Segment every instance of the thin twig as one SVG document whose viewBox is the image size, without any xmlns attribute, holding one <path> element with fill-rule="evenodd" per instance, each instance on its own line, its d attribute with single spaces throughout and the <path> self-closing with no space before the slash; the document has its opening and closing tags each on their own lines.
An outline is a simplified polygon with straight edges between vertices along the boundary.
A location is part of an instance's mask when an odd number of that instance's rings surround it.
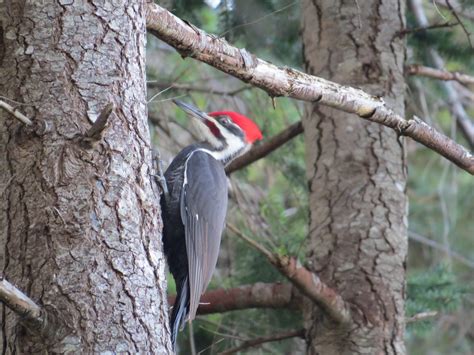
<svg viewBox="0 0 474 355">
<path fill-rule="evenodd" d="M 397 32 L 398 37 L 402 37 L 408 34 L 412 34 L 417 32 L 421 32 L 436 29 L 453 27 L 459 25 L 459 23 L 454 23 L 446 22 L 444 23 L 436 24 L 422 27 L 408 28 L 403 29 Z"/>
<path fill-rule="evenodd" d="M 243 86 L 234 90 L 223 90 L 206 87 L 193 85 L 184 83 L 169 83 L 153 82 L 149 82 L 147 86 L 151 89 L 154 88 L 163 89 L 159 92 L 161 93 L 166 89 L 170 88 L 172 89 L 185 91 L 190 92 L 196 92 L 205 93 L 213 95 L 226 96 L 233 96 L 243 91 L 248 90 L 252 88 L 251 86 Z"/>
<path fill-rule="evenodd" d="M 27 117 L 9 104 L 4 101 L 0 100 L 0 108 L 1 108 L 13 115 L 16 118 L 26 125 L 32 125 L 32 121 Z"/>
<path fill-rule="evenodd" d="M 474 21 L 474 11 L 473 11 L 468 8 L 462 8 L 461 4 L 455 1 L 450 1 L 452 5 L 453 9 L 454 7 L 455 9 L 458 14 L 458 15 L 470 20 Z M 440 6 L 449 9 L 446 0 L 434 0 L 434 5 L 436 6 Z"/>
<path fill-rule="evenodd" d="M 262 245 L 258 243 L 254 240 L 248 237 L 243 233 L 235 226 L 229 222 L 227 222 L 227 228 L 229 228 L 233 233 L 252 247 L 257 250 L 261 253 L 273 264 L 277 263 L 277 259 L 276 256 Z"/>
<path fill-rule="evenodd" d="M 474 102 L 474 92 L 470 90 L 466 87 L 463 85 L 457 82 L 453 82 L 454 89 L 458 92 L 460 100 L 463 104 L 468 106 L 469 108 Z"/>
<path fill-rule="evenodd" d="M 408 231 L 408 235 L 409 239 L 428 246 L 445 253 L 452 257 L 452 258 L 469 267 L 474 269 L 474 261 L 467 258 L 459 253 L 448 248 L 446 246 L 426 237 L 412 231 Z"/>
<path fill-rule="evenodd" d="M 288 4 L 281 8 L 266 14 L 263 16 L 255 20 L 245 23 L 237 25 L 227 30 L 219 35 L 219 37 L 223 37 L 224 36 L 228 33 L 235 30 L 235 29 L 252 25 L 257 23 L 265 19 L 266 18 L 275 14 L 283 11 L 297 4 L 298 2 L 299 1 L 295 1 L 293 2 Z"/>
<path fill-rule="evenodd" d="M 466 35 L 471 48 L 474 48 L 471 39 L 471 35 L 468 31 L 466 27 L 455 10 L 451 4 L 449 0 L 445 0 L 448 7 L 451 12 L 458 22 L 459 24 L 462 28 Z"/>
<path fill-rule="evenodd" d="M 283 340 L 297 337 L 304 338 L 305 334 L 304 329 L 294 330 L 285 332 L 264 337 L 260 337 L 253 339 L 245 341 L 237 347 L 227 350 L 218 354 L 222 355 L 228 355 L 236 353 L 240 351 L 260 345 L 265 343 L 279 341 Z"/>
<path fill-rule="evenodd" d="M 235 171 L 241 169 L 266 156 L 286 143 L 303 132 L 303 127 L 301 121 L 293 124 L 282 131 L 276 135 L 265 141 L 264 143 L 254 147 L 248 152 L 242 156 L 233 161 L 231 164 L 226 167 L 226 173 L 230 174 Z"/>
<path fill-rule="evenodd" d="M 164 88 L 160 91 L 152 96 L 147 102 L 149 104 L 151 102 L 157 97 L 164 93 L 173 88 L 173 86 L 171 85 L 169 86 L 168 86 Z"/>
</svg>

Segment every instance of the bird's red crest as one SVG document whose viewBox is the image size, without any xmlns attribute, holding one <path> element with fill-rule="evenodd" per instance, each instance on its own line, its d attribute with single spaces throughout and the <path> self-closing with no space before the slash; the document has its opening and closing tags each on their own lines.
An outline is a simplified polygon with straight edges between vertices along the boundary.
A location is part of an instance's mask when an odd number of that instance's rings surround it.
<svg viewBox="0 0 474 355">
<path fill-rule="evenodd" d="M 257 140 L 264 138 L 257 124 L 247 117 L 241 114 L 235 112 L 229 111 L 219 111 L 217 112 L 213 112 L 209 113 L 209 116 L 215 117 L 224 115 L 228 117 L 245 132 L 246 138 L 249 143 L 253 143 Z"/>
</svg>

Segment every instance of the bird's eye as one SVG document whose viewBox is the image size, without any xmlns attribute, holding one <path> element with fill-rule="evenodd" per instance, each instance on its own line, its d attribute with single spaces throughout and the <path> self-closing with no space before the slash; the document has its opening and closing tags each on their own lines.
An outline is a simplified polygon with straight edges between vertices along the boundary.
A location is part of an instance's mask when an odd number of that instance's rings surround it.
<svg viewBox="0 0 474 355">
<path fill-rule="evenodd" d="M 221 116 L 220 118 L 220 122 L 223 124 L 228 125 L 232 123 L 229 117 L 227 116 Z"/>
</svg>

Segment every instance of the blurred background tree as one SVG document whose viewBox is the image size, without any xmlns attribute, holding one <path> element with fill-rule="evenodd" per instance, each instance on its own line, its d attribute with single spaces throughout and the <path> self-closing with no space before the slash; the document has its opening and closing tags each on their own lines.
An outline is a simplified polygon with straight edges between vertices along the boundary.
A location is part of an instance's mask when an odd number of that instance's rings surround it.
<svg viewBox="0 0 474 355">
<path fill-rule="evenodd" d="M 408 354 L 471 354 L 474 346 L 473 284 L 471 274 L 474 267 L 474 186 L 472 177 L 431 151 L 411 141 L 407 141 L 408 162 L 409 234 L 408 274 L 406 314 L 408 323 L 405 337 Z M 259 124 L 267 138 L 301 120 L 304 110 L 303 103 L 279 97 L 275 108 L 266 94 L 201 63 L 191 60 L 182 60 L 175 50 L 159 41 L 150 39 L 147 52 L 150 122 L 154 138 L 166 163 L 183 147 L 196 139 L 188 130 L 186 116 L 172 104 L 171 99 L 180 97 L 206 110 L 226 108 L 245 113 Z M 265 158 L 230 176 L 232 197 L 227 218 L 243 233 L 280 254 L 297 255 L 304 263 L 307 250 L 304 243 L 308 233 L 308 197 L 303 136 L 299 135 Z M 231 42 L 277 64 L 292 66 L 300 69 L 304 67 L 301 36 L 301 5 L 299 1 L 279 0 L 248 1 L 244 0 L 168 0 L 166 7 L 178 16 L 209 32 L 226 38 Z M 474 74 L 473 36 L 465 34 L 474 32 L 472 17 L 474 4 L 468 1 L 413 1 L 407 12 L 407 30 L 399 35 L 407 38 L 407 65 L 418 64 L 434 66 L 432 52 L 437 52 L 447 70 Z M 292 310 L 250 309 L 241 311 L 201 316 L 179 336 L 181 354 L 189 353 L 214 354 L 237 346 L 249 339 L 303 328 L 302 315 Z M 457 103 L 449 96 L 444 81 L 407 74 L 406 116 L 413 114 L 430 119 L 429 123 L 466 146 L 470 145 L 469 139 L 460 128 L 457 115 L 460 104 L 468 118 L 474 114 L 474 87 L 450 81 L 457 94 Z M 231 287 L 258 282 L 280 282 L 284 278 L 260 255 L 227 230 L 222 247 L 217 271 L 210 288 Z M 266 343 L 241 353 L 256 353 L 295 354 L 304 353 L 306 346 L 303 339 L 295 337 L 283 341 Z M 449 24 L 422 30 L 416 6 L 421 6 L 429 25 Z M 170 277 L 169 290 L 173 293 L 173 285 Z"/>
</svg>

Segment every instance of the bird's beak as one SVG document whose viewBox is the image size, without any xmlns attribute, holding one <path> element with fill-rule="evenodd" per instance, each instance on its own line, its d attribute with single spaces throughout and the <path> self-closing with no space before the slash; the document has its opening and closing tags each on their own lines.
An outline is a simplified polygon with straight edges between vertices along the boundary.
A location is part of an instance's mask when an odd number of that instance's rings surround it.
<svg viewBox="0 0 474 355">
<path fill-rule="evenodd" d="M 218 127 L 218 122 L 212 117 L 193 106 L 178 100 L 173 100 L 173 102 L 186 112 L 189 115 L 196 119 L 193 121 L 198 132 L 202 137 L 204 139 L 209 142 L 215 146 L 220 146 L 221 142 L 218 141 L 222 136 L 220 129 Z"/>
<path fill-rule="evenodd" d="M 210 121 L 210 116 L 208 116 L 205 112 L 201 111 L 197 108 L 191 105 L 186 103 L 179 100 L 174 99 L 173 102 L 182 109 L 188 114 L 192 117 L 196 118 L 204 123 Z"/>
</svg>

